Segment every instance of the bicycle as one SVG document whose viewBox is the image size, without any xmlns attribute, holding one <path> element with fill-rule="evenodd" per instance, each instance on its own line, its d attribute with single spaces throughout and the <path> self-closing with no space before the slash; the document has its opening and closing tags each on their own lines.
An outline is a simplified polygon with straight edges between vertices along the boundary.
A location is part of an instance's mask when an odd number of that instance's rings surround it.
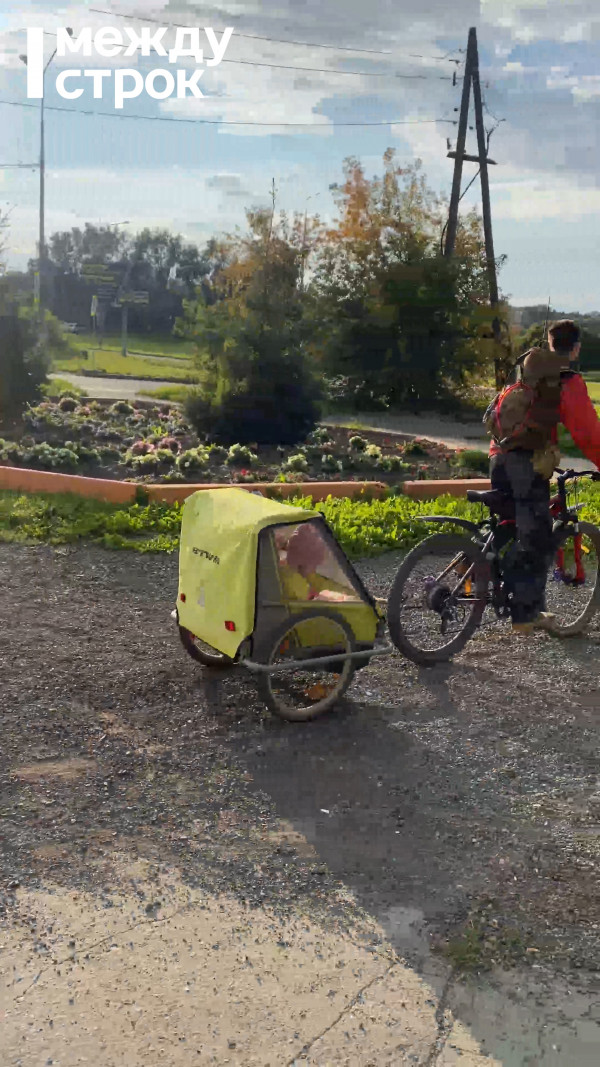
<svg viewBox="0 0 600 1067">
<path fill-rule="evenodd" d="M 390 635 L 395 647 L 413 662 L 424 665 L 448 661 L 462 650 L 479 627 L 487 607 L 491 606 L 499 620 L 510 617 L 510 593 L 503 579 L 503 556 L 514 541 L 515 518 L 513 501 L 499 490 L 478 491 L 467 490 L 467 499 L 488 509 L 489 517 L 478 523 L 454 516 L 425 516 L 422 521 L 457 525 L 472 535 L 470 539 L 461 534 L 433 533 L 408 553 L 398 571 L 388 597 L 387 618 Z M 570 481 L 584 477 L 600 481 L 600 472 L 565 470 L 557 468 L 557 494 L 550 499 L 550 511 L 553 521 L 554 567 L 547 585 L 546 608 L 556 616 L 553 632 L 556 636 L 565 637 L 580 633 L 600 606 L 600 529 L 577 518 L 583 504 L 568 505 L 566 485 Z M 430 623 L 434 635 L 426 637 L 425 630 Z"/>
</svg>

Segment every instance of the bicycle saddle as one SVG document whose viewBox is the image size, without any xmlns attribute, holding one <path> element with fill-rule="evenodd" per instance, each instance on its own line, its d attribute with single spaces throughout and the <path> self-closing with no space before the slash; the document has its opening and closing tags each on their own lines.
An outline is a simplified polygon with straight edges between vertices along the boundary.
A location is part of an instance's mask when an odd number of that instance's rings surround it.
<svg viewBox="0 0 600 1067">
<path fill-rule="evenodd" d="M 489 508 L 491 512 L 499 513 L 511 509 L 512 502 L 508 496 L 499 490 L 489 490 L 485 491 L 467 490 L 466 496 L 469 502 L 480 503 Z"/>
</svg>

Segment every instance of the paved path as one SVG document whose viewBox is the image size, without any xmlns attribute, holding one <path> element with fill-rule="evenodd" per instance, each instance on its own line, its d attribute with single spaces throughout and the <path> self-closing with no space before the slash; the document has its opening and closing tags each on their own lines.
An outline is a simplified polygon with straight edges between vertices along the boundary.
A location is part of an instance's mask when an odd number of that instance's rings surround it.
<svg viewBox="0 0 600 1067">
<path fill-rule="evenodd" d="M 129 378 L 91 377 L 64 372 L 48 375 L 52 379 L 58 379 L 67 381 L 72 385 L 83 390 L 89 395 L 100 398 L 109 398 L 129 400 L 144 399 L 144 392 L 165 387 L 181 386 L 186 387 L 186 383 L 157 380 L 148 381 Z"/>
<path fill-rule="evenodd" d="M 418 436 L 454 449 L 466 448 L 487 450 L 489 446 L 489 438 L 482 432 L 481 421 L 461 421 L 443 416 L 435 413 L 386 415 L 385 413 L 359 413 L 354 416 L 331 416 L 324 419 L 324 424 L 331 426 L 345 426 L 354 425 L 384 432 Z M 561 467 L 578 470 L 596 469 L 587 459 L 568 456 L 561 456 Z"/>
<path fill-rule="evenodd" d="M 467 421 L 460 421 L 431 412 L 419 414 L 406 413 L 391 415 L 380 413 L 359 413 L 352 415 L 328 416 L 323 421 L 326 425 L 335 426 L 358 425 L 380 431 L 425 437 L 429 440 L 448 445 L 452 448 L 487 448 L 488 441 L 479 420 Z"/>
<path fill-rule="evenodd" d="M 141 892 L 150 900 L 157 899 L 157 884 L 144 878 L 148 865 L 122 856 L 121 865 L 137 892 L 112 894 L 108 904 L 91 894 L 70 892 L 57 885 L 18 894 L 18 921 L 2 937 L 6 978 L 0 996 L 5 1062 L 31 1067 L 44 1063 L 139 1067 L 233 1065 L 346 1065 L 375 1064 L 396 1067 L 414 1062 L 442 1067 L 501 1067 L 500 1061 L 484 1054 L 478 1040 L 444 1002 L 443 968 L 424 980 L 402 960 L 376 926 L 382 944 L 375 950 L 350 936 L 330 933 L 308 920 L 279 921 L 265 910 L 250 911 L 228 896 L 216 898 L 184 885 L 172 869 L 160 887 L 160 909 L 149 914 L 140 899 Z M 44 957 L 40 957 L 36 931 L 44 930 Z"/>
</svg>

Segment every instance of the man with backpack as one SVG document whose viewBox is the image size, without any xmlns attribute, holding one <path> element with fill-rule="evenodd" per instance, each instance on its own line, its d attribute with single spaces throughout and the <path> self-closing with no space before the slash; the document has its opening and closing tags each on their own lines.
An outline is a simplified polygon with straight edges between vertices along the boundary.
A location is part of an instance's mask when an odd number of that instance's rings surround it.
<svg viewBox="0 0 600 1067">
<path fill-rule="evenodd" d="M 504 560 L 504 578 L 511 595 L 511 615 L 514 632 L 527 634 L 536 629 L 552 630 L 553 616 L 545 610 L 545 593 L 547 576 L 554 552 L 551 517 L 549 511 L 550 479 L 560 459 L 557 437 L 558 423 L 565 425 L 576 445 L 591 463 L 600 468 L 600 423 L 583 378 L 574 368 L 580 352 L 580 330 L 572 320 L 563 320 L 553 323 L 548 332 L 548 348 L 533 348 L 523 355 L 517 363 L 517 380 L 506 386 L 495 398 L 483 419 L 492 438 L 490 449 L 490 476 L 493 489 L 499 490 L 515 503 L 516 541 L 506 552 Z"/>
</svg>

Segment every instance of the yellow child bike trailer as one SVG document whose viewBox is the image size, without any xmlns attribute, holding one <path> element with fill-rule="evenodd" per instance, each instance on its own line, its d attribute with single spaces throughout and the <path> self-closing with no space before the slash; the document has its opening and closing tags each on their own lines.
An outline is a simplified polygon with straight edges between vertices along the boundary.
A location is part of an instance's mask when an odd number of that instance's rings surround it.
<svg viewBox="0 0 600 1067">
<path fill-rule="evenodd" d="M 193 659 L 205 666 L 218 669 L 240 664 L 255 675 L 260 694 L 268 709 L 287 720 L 310 720 L 330 709 L 347 691 L 356 670 L 367 665 L 373 656 L 390 653 L 392 646 L 383 642 L 386 618 L 362 583 L 320 513 L 275 501 L 238 487 L 198 491 L 187 498 L 183 506 L 179 563 L 179 589 L 174 616 L 183 646 Z"/>
</svg>

